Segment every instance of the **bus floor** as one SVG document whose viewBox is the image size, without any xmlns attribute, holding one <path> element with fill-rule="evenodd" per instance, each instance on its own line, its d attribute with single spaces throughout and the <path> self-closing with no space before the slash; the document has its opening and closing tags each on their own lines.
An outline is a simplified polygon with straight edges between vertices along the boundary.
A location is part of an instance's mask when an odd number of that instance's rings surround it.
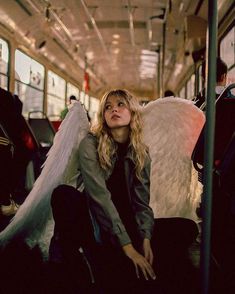
<svg viewBox="0 0 235 294">
<path fill-rule="evenodd" d="M 54 263 L 43 260 L 40 249 L 37 247 L 30 249 L 24 244 L 12 243 L 0 254 L 0 294 L 56 294 L 60 293 L 67 294 L 111 294 L 110 292 L 102 291 L 96 284 L 91 282 L 91 277 L 89 269 L 84 258 L 79 254 L 72 264 Z M 152 293 L 161 294 L 200 294 L 199 285 L 199 260 L 200 256 L 199 243 L 194 242 L 189 251 L 189 262 L 183 270 L 180 266 L 179 271 L 180 277 L 184 277 L 181 282 L 186 283 L 188 291 L 176 290 L 173 285 L 175 278 L 171 279 L 169 275 L 162 279 L 157 276 L 159 279 L 159 289 Z M 129 294 L 148 294 L 151 292 L 137 291 Z M 113 290 L 112 293 L 128 294 L 130 293 L 117 291 Z M 2 227 L 7 224 L 8 219 L 4 224 L 0 221 Z"/>
</svg>

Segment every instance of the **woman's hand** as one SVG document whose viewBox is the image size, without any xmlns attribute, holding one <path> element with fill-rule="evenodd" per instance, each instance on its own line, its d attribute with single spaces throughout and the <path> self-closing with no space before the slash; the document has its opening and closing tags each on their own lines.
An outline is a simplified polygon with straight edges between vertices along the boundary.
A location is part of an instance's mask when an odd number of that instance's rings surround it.
<svg viewBox="0 0 235 294">
<path fill-rule="evenodd" d="M 141 270 L 146 280 L 148 280 L 148 276 L 155 280 L 156 278 L 156 276 L 151 265 L 144 256 L 138 253 L 132 245 L 133 244 L 126 244 L 128 245 L 124 245 L 122 248 L 124 252 L 132 261 L 134 263 L 136 272 L 137 278 L 140 278 L 139 269 Z"/>
<path fill-rule="evenodd" d="M 152 267 L 153 261 L 153 253 L 151 248 L 151 244 L 149 239 L 145 238 L 143 241 L 143 252 L 144 256 L 146 259 L 150 264 Z"/>
</svg>

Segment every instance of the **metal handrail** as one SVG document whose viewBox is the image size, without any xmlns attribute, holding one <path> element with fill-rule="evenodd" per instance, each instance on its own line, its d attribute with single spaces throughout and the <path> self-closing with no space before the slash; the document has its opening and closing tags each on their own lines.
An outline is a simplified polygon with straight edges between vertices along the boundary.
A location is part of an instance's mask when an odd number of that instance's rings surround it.
<svg viewBox="0 0 235 294">
<path fill-rule="evenodd" d="M 208 0 L 208 23 L 207 46 L 207 54 L 206 63 L 208 75 L 206 81 L 206 99 L 207 103 L 206 112 L 205 137 L 204 158 L 204 168 L 205 166 L 203 181 L 203 194 L 202 217 L 202 236 L 201 259 L 201 278 L 202 294 L 209 294 L 210 288 L 210 259 L 211 237 L 211 223 L 212 201 L 213 173 L 214 144 L 215 120 L 215 96 L 216 74 L 217 41 L 217 0 Z"/>
</svg>

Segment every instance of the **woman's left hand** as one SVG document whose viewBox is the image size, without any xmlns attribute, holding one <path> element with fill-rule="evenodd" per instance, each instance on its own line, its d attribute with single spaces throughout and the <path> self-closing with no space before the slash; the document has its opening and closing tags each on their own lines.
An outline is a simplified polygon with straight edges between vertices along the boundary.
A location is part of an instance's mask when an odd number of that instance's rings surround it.
<svg viewBox="0 0 235 294">
<path fill-rule="evenodd" d="M 153 263 L 153 253 L 151 248 L 151 244 L 149 239 L 145 238 L 143 241 L 143 254 L 147 261 L 152 265 Z"/>
</svg>

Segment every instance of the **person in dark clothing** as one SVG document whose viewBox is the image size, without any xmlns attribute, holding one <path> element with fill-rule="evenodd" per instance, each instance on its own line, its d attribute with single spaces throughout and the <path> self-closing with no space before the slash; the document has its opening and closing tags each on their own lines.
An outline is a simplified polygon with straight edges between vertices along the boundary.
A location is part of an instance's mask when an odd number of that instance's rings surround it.
<svg viewBox="0 0 235 294">
<path fill-rule="evenodd" d="M 142 140 L 142 124 L 138 101 L 129 93 L 125 90 L 114 90 L 105 94 L 101 101 L 97 126 L 82 141 L 79 147 L 79 166 L 85 187 L 85 191 L 81 192 L 70 186 L 62 185 L 56 188 L 53 192 L 51 201 L 55 227 L 54 238 L 60 239 L 63 257 L 71 261 L 81 246 L 91 264 L 96 283 L 100 284 L 104 293 L 156 293 L 156 262 L 154 254 L 156 247 L 151 242 L 154 225 L 154 219 L 152 210 L 149 206 L 150 162 L 147 149 Z"/>
<path fill-rule="evenodd" d="M 175 96 L 174 92 L 170 90 L 166 90 L 164 93 L 164 97 L 166 97 Z"/>
<path fill-rule="evenodd" d="M 1 161 L 0 178 L 0 214 L 6 216 L 14 215 L 19 207 L 12 198 L 14 190 L 17 184 L 19 179 L 18 175 L 21 170 L 21 163 L 24 162 L 24 158 L 22 150 L 23 146 L 22 141 L 20 137 L 19 120 L 19 116 L 21 115 L 22 107 L 22 103 L 17 96 L 13 96 L 10 92 L 3 90 L 5 89 L 0 88 L 0 121 L 1 127 L 0 136 L 1 140 L 0 147 L 0 157 Z M 20 156 L 19 163 L 16 158 L 18 153 Z M 16 161 L 17 165 L 14 165 Z"/>
<path fill-rule="evenodd" d="M 1 209 L 0 214 L 7 216 L 15 213 L 17 206 L 13 205 L 11 201 L 12 180 L 11 173 L 12 175 L 13 165 L 13 160 L 14 146 L 5 129 L 0 122 L 0 159 L 1 163 L 0 176 L 0 201 Z"/>
<path fill-rule="evenodd" d="M 221 94 L 226 85 L 228 68 L 226 64 L 221 58 L 217 57 L 216 64 L 216 71 L 217 69 L 216 76 L 216 90 L 215 88 L 216 95 L 216 99 Z M 206 92 L 205 94 L 205 87 L 195 98 L 195 105 L 200 108 L 204 106 Z M 206 63 L 207 62 L 203 61 L 202 66 L 202 77 L 203 83 L 205 83 L 206 75 Z"/>
<path fill-rule="evenodd" d="M 18 97 L 5 90 L 0 88 L 0 116 L 1 132 L 0 136 L 5 143 L 7 139 L 8 144 L 6 145 L 1 144 L 1 161 L 0 180 L 1 184 L 0 193 L 0 213 L 7 216 L 14 215 L 19 207 L 14 200 L 14 193 L 26 171 L 26 167 L 30 159 L 30 155 L 22 135 L 21 122 L 23 118 L 21 113 L 22 109 L 22 103 Z"/>
</svg>

